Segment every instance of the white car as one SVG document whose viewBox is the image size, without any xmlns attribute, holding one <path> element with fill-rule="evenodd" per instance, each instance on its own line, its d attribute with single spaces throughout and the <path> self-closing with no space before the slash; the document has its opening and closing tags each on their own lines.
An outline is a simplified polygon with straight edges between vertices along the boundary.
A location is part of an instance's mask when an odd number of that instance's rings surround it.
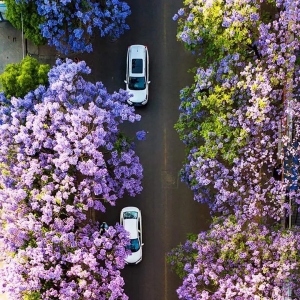
<svg viewBox="0 0 300 300">
<path fill-rule="evenodd" d="M 134 207 L 126 207 L 121 210 L 120 217 L 120 223 L 124 228 L 125 230 L 129 232 L 130 236 L 130 244 L 128 247 L 132 252 L 125 260 L 127 264 L 136 264 L 142 261 L 142 249 L 143 245 L 142 240 L 142 219 L 141 212 L 138 208 Z"/>
<path fill-rule="evenodd" d="M 143 45 L 133 45 L 128 47 L 126 64 L 126 78 L 124 81 L 126 84 L 126 89 L 132 96 L 127 102 L 131 105 L 139 106 L 146 105 L 148 101 L 149 91 L 149 83 L 150 85 L 149 76 L 149 56 L 147 47 Z"/>
<path fill-rule="evenodd" d="M 6 5 L 4 1 L 0 1 L 0 22 L 8 20 L 6 18 L 6 13 L 7 9 Z"/>
</svg>

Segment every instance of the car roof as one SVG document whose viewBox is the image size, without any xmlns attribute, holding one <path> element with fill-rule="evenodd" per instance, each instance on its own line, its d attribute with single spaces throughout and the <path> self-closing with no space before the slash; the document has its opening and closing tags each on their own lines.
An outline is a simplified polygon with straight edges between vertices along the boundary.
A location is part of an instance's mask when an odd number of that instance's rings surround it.
<svg viewBox="0 0 300 300">
<path fill-rule="evenodd" d="M 137 226 L 137 219 L 124 219 L 123 223 L 124 229 L 130 233 L 130 239 L 134 239 L 138 237 Z"/>
<path fill-rule="evenodd" d="M 144 45 L 133 45 L 129 47 L 130 58 L 133 59 L 139 59 L 137 58 L 143 59 L 145 58 L 146 48 Z"/>
</svg>

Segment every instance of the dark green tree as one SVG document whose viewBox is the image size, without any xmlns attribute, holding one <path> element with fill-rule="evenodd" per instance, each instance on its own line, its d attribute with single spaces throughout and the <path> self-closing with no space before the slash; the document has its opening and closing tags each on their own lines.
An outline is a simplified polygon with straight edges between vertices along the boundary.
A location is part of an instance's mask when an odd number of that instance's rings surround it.
<svg viewBox="0 0 300 300">
<path fill-rule="evenodd" d="M 22 18 L 23 20 L 23 29 L 25 38 L 29 39 L 36 45 L 42 45 L 46 44 L 47 40 L 42 36 L 40 28 L 40 24 L 44 23 L 45 19 L 44 17 L 39 15 L 37 11 L 37 7 L 34 1 L 28 1 L 27 3 L 22 1 L 16 2 L 16 0 L 5 0 L 6 5 L 7 9 L 6 17 L 15 28 L 22 30 Z"/>
</svg>

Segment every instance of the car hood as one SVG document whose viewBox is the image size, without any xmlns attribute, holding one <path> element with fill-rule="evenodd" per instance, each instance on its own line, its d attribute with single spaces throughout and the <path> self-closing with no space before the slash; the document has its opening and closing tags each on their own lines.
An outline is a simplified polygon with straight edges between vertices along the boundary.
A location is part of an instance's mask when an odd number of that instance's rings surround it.
<svg viewBox="0 0 300 300">
<path fill-rule="evenodd" d="M 129 264 L 134 264 L 140 261 L 141 261 L 142 255 L 142 247 L 140 247 L 140 249 L 136 252 L 132 252 L 132 254 L 126 257 L 125 261 Z"/>
<path fill-rule="evenodd" d="M 129 93 L 132 95 L 129 100 L 134 103 L 139 103 L 143 102 L 146 98 L 146 89 L 144 90 L 129 90 Z"/>
</svg>

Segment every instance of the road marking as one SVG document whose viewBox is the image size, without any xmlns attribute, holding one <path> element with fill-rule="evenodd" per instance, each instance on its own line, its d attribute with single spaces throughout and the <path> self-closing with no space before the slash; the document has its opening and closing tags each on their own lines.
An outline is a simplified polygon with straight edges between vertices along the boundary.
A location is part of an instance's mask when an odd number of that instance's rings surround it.
<svg viewBox="0 0 300 300">
<path fill-rule="evenodd" d="M 163 170 L 161 171 L 162 175 L 162 186 L 163 188 L 174 189 L 178 189 L 179 175 L 179 173 L 174 170 L 170 169 L 168 170 Z"/>
<path fill-rule="evenodd" d="M 166 26 L 168 17 L 166 15 L 166 10 L 167 12 L 166 6 L 166 2 L 168 1 L 164 1 L 163 8 L 164 21 L 163 24 L 163 45 L 165 49 L 164 48 L 165 52 L 163 53 L 168 53 L 166 52 L 167 48 L 167 31 Z"/>
<path fill-rule="evenodd" d="M 167 157 L 168 153 L 167 148 L 167 130 L 165 126 L 164 128 L 163 140 L 164 154 L 164 170 L 167 170 Z"/>
</svg>

